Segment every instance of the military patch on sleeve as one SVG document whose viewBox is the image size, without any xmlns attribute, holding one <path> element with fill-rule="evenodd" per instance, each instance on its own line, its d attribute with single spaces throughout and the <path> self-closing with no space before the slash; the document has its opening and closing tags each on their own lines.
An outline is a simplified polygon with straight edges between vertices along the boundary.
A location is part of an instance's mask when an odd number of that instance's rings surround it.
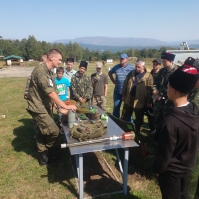
<svg viewBox="0 0 199 199">
<path fill-rule="evenodd" d="M 51 79 L 49 79 L 49 83 L 51 87 L 52 86 L 53 88 L 53 83 Z"/>
</svg>

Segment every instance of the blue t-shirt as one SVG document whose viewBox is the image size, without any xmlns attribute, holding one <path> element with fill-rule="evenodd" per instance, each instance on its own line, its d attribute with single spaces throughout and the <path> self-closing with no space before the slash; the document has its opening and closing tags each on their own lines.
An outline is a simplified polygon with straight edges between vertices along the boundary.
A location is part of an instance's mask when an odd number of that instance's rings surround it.
<svg viewBox="0 0 199 199">
<path fill-rule="evenodd" d="M 135 69 L 135 67 L 128 63 L 127 64 L 123 69 L 121 65 L 122 64 L 119 64 L 113 67 L 110 71 L 111 74 L 115 74 L 115 80 L 116 84 L 114 89 L 114 93 L 115 92 L 122 94 L 123 85 L 127 75 L 128 75 L 129 72 Z"/>
<path fill-rule="evenodd" d="M 59 81 L 56 76 L 55 81 L 57 87 L 59 98 L 64 101 L 68 98 L 68 87 L 70 87 L 70 83 L 66 78 L 62 77 Z"/>
</svg>

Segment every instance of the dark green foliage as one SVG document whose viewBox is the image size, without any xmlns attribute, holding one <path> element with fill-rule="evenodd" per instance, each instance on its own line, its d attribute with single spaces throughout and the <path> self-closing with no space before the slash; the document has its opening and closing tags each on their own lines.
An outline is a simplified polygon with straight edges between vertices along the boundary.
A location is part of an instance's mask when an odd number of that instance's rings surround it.
<svg viewBox="0 0 199 199">
<path fill-rule="evenodd" d="M 154 48 L 144 48 L 140 50 L 132 48 L 128 50 L 124 50 L 120 52 L 115 52 L 108 50 L 101 51 L 97 50 L 97 51 L 92 50 L 92 51 L 87 48 L 85 49 L 75 42 L 76 43 L 69 42 L 68 44 L 56 43 L 51 43 L 43 41 L 37 41 L 34 36 L 29 36 L 29 38 L 27 39 L 22 39 L 21 41 L 17 40 L 7 40 L 1 39 L 0 42 L 0 55 L 7 56 L 12 55 L 16 55 L 21 56 L 25 58 L 25 60 L 32 59 L 40 61 L 41 55 L 47 53 L 50 49 L 55 48 L 56 48 L 62 52 L 63 57 L 63 61 L 65 61 L 67 57 L 73 57 L 75 61 L 79 62 L 80 60 L 95 61 L 99 61 L 109 59 L 119 59 L 120 54 L 123 53 L 127 53 L 129 57 L 150 58 L 160 57 L 161 53 L 166 50 L 169 49 L 173 49 L 175 48 L 167 47 L 161 47 L 160 49 Z"/>
</svg>

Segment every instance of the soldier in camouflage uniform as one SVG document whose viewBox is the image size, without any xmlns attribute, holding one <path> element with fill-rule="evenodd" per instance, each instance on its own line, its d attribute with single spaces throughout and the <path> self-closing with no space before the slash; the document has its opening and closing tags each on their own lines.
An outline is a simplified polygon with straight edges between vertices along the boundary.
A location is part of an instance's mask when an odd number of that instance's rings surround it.
<svg viewBox="0 0 199 199">
<path fill-rule="evenodd" d="M 154 124 L 157 131 L 157 127 L 160 126 L 160 125 L 163 120 L 169 113 L 171 109 L 172 106 L 173 108 L 173 102 L 167 99 L 167 89 L 168 79 L 169 77 L 177 68 L 173 63 L 175 56 L 176 55 L 164 52 L 163 52 L 161 56 L 162 62 L 164 67 L 161 69 L 160 70 L 154 83 L 156 89 L 154 89 L 153 93 L 154 103 L 154 107 L 153 111 L 154 115 Z"/>
<path fill-rule="evenodd" d="M 161 67 L 162 62 L 160 58 L 156 58 L 158 59 L 155 59 L 152 61 L 153 65 L 153 69 L 151 70 L 151 74 L 153 77 L 153 81 L 156 82 L 156 79 L 158 74 Z"/>
<path fill-rule="evenodd" d="M 52 49 L 48 52 L 47 60 L 43 65 L 35 67 L 31 75 L 30 83 L 29 88 L 27 100 L 28 105 L 27 110 L 32 117 L 35 121 L 39 129 L 36 140 L 39 154 L 41 155 L 39 161 L 40 165 L 44 165 L 54 160 L 53 157 L 49 157 L 48 149 L 52 147 L 57 138 L 59 134 L 59 129 L 52 118 L 51 109 L 53 102 L 59 106 L 61 114 L 66 114 L 68 110 L 76 111 L 76 107 L 73 105 L 67 105 L 62 101 L 58 98 L 56 87 L 51 69 L 56 68 L 60 65 L 62 60 L 62 56 L 60 52 L 56 49 Z"/>
<path fill-rule="evenodd" d="M 71 86 L 73 93 L 73 99 L 78 102 L 85 102 L 89 101 L 92 97 L 93 91 L 93 89 L 91 81 L 91 77 L 86 75 L 85 72 L 87 69 L 87 65 L 89 64 L 85 61 L 81 61 L 80 65 L 79 66 L 79 71 L 78 71 L 72 76 L 71 81 Z"/>
<path fill-rule="evenodd" d="M 29 87 L 31 76 L 29 76 L 27 80 L 25 89 L 24 94 L 24 99 L 27 99 Z"/>
</svg>

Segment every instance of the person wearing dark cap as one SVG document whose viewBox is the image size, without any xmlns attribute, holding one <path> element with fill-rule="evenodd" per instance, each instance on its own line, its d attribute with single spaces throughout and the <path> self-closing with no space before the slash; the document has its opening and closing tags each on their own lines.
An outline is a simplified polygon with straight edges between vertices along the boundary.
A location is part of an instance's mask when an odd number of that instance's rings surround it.
<svg viewBox="0 0 199 199">
<path fill-rule="evenodd" d="M 91 77 L 86 75 L 85 71 L 86 73 L 88 63 L 85 61 L 81 61 L 79 66 L 79 70 L 72 76 L 71 81 L 71 86 L 73 94 L 73 99 L 78 102 L 85 102 L 89 101 L 92 97 L 93 91 L 93 89 L 91 81 Z"/>
<path fill-rule="evenodd" d="M 76 73 L 77 71 L 73 69 L 74 63 L 74 58 L 67 58 L 66 60 L 66 64 L 67 66 L 64 71 L 64 77 L 68 79 L 69 81 L 70 83 L 71 81 L 71 79 L 72 75 Z"/>
<path fill-rule="evenodd" d="M 156 130 L 154 124 L 153 108 L 153 102 L 151 97 L 151 101 L 152 107 L 148 108 L 147 106 L 145 113 L 147 117 L 150 130 L 148 133 L 149 134 L 153 134 Z M 151 70 L 151 74 L 153 77 L 153 82 L 155 82 L 159 71 L 161 67 L 162 61 L 160 58 L 157 58 L 152 61 L 153 65 L 153 69 Z M 153 89 L 156 88 L 154 84 L 152 87 Z"/>
<path fill-rule="evenodd" d="M 158 59 L 155 59 L 152 61 L 153 65 L 153 69 L 151 70 L 151 74 L 153 77 L 154 83 L 156 79 L 156 78 L 161 67 L 162 61 L 160 58 L 156 58 Z"/>
<path fill-rule="evenodd" d="M 158 145 L 156 158 L 153 166 L 153 170 L 158 176 L 158 180 L 163 199 L 188 199 L 188 188 L 190 172 L 192 171 L 195 165 L 196 161 L 196 157 L 198 152 L 199 134 L 199 111 L 197 106 L 193 103 L 188 101 L 187 97 L 194 87 L 198 79 L 198 71 L 192 66 L 188 65 L 184 65 L 171 74 L 168 81 L 168 86 L 167 93 L 168 99 L 174 103 L 174 107 L 169 114 L 164 120 L 161 126 L 158 139 Z"/>
<path fill-rule="evenodd" d="M 129 72 L 135 69 L 135 67 L 128 63 L 128 58 L 127 54 L 121 54 L 120 57 L 120 64 L 114 66 L 108 73 L 110 79 L 115 86 L 113 96 L 114 105 L 113 110 L 113 115 L 118 118 L 120 117 L 120 108 L 122 101 L 122 91 L 124 82 Z M 113 74 L 115 74 L 115 78 L 114 79 Z"/>
<path fill-rule="evenodd" d="M 154 103 L 153 111 L 154 119 L 154 123 L 156 130 L 156 132 L 159 125 L 160 125 L 163 120 L 170 111 L 171 107 L 173 107 L 173 102 L 167 99 L 167 88 L 168 80 L 169 76 L 178 68 L 173 64 L 174 58 L 175 60 L 175 55 L 167 52 L 163 52 L 161 55 L 162 62 L 163 64 L 163 68 L 160 69 L 154 83 L 153 95 Z"/>
<path fill-rule="evenodd" d="M 189 199 L 194 199 L 199 198 L 199 154 L 198 152 L 196 163 L 196 165 L 194 169 L 191 173 L 189 181 Z M 189 93 L 188 99 L 189 101 L 195 103 L 199 108 L 199 78 L 195 85 L 194 89 Z M 189 65 L 193 65 L 199 72 L 199 59 L 195 59 L 191 57 L 189 57 L 185 60 L 184 64 Z"/>
</svg>

